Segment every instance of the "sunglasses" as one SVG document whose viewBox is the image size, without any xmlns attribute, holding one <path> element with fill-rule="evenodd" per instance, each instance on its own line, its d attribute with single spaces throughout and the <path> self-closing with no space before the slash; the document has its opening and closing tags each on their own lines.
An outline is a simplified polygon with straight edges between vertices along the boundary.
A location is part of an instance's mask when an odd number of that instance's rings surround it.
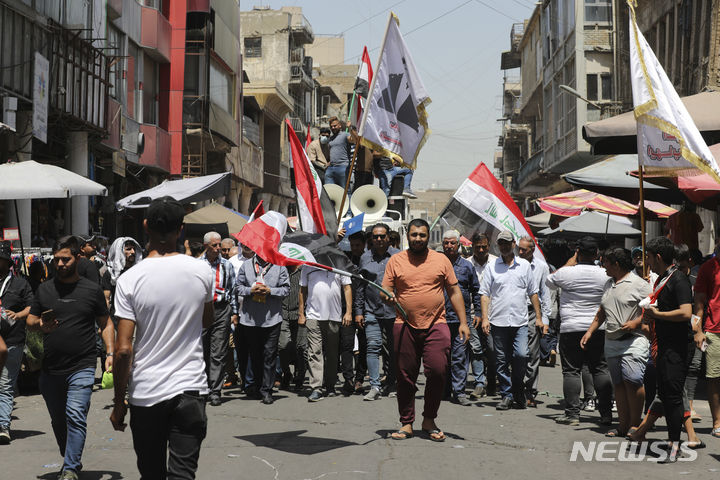
<svg viewBox="0 0 720 480">
<path fill-rule="evenodd" d="M 385 234 L 381 235 L 373 235 L 372 238 L 375 239 L 383 239 L 387 238 L 387 235 Z"/>
<path fill-rule="evenodd" d="M 74 257 L 53 257 L 53 261 L 56 263 L 61 263 L 66 264 L 70 262 L 73 258 Z"/>
</svg>

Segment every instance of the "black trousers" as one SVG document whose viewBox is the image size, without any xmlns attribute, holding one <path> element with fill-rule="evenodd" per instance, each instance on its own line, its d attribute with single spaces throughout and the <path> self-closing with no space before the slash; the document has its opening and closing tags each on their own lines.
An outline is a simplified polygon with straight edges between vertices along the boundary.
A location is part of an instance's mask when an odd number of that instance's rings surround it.
<svg viewBox="0 0 720 480">
<path fill-rule="evenodd" d="M 683 397 L 684 387 L 688 369 L 687 358 L 687 344 L 682 345 L 679 341 L 679 346 L 671 346 L 664 348 L 658 347 L 657 363 L 658 395 L 664 406 L 669 437 L 669 441 L 680 441 L 684 414 Z"/>
<path fill-rule="evenodd" d="M 354 324 L 347 326 L 340 326 L 340 353 L 341 369 L 344 381 L 344 385 L 349 386 L 353 386 L 355 381 L 354 344 L 356 328 Z"/>
<path fill-rule="evenodd" d="M 270 395 L 274 385 L 278 354 L 278 346 L 281 327 L 281 322 L 276 325 L 271 327 L 253 327 L 240 325 L 241 333 L 247 343 L 252 371 L 254 380 L 254 385 L 260 385 L 259 391 L 263 395 Z"/>
<path fill-rule="evenodd" d="M 611 414 L 612 385 L 604 353 L 604 332 L 596 332 L 588 342 L 584 351 L 580 346 L 580 340 L 586 332 L 567 332 L 560 334 L 559 343 L 561 358 L 563 378 L 563 391 L 566 404 L 565 412 L 567 416 L 578 418 L 580 414 L 581 373 L 584 363 L 587 365 L 592 376 L 595 390 L 598 397 L 598 409 L 601 415 L 606 416 Z"/>
<path fill-rule="evenodd" d="M 206 398 L 195 392 L 187 392 L 149 407 L 130 406 L 130 425 L 132 433 L 134 449 L 137 457 L 137 464 L 141 480 L 194 479 L 202 442 L 206 435 L 207 425 L 207 418 L 205 410 Z"/>
</svg>

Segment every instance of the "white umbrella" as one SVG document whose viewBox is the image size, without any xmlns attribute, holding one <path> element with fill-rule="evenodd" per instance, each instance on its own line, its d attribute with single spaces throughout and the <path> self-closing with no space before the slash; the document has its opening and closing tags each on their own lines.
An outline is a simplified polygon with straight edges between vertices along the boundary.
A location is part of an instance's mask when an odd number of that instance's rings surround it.
<svg viewBox="0 0 720 480">
<path fill-rule="evenodd" d="M 107 188 L 100 184 L 68 170 L 54 165 L 44 164 L 31 160 L 16 163 L 11 162 L 0 165 L 0 200 L 36 199 L 41 198 L 66 198 L 80 195 L 107 196 Z"/>
<path fill-rule="evenodd" d="M 147 208 L 154 198 L 169 196 L 182 203 L 187 203 L 213 199 L 228 194 L 230 190 L 230 172 L 222 173 L 178 180 L 166 181 L 150 189 L 127 196 L 116 202 L 116 208 L 120 210 L 127 208 Z"/>
<path fill-rule="evenodd" d="M 632 236 L 640 235 L 641 231 L 632 227 L 629 220 L 623 217 L 594 211 L 586 211 L 580 215 L 569 218 L 559 223 L 558 227 L 554 229 L 547 228 L 538 232 L 541 235 L 548 235 L 560 233 L 597 234 Z"/>
</svg>

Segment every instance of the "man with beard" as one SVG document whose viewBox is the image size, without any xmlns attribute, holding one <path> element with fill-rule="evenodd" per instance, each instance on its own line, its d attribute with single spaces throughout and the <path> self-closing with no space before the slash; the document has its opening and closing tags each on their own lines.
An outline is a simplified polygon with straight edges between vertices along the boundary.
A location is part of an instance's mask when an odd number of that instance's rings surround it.
<svg viewBox="0 0 720 480">
<path fill-rule="evenodd" d="M 551 302 L 549 289 L 545 284 L 549 271 L 548 265 L 542 260 L 535 257 L 535 240 L 528 235 L 520 239 L 518 245 L 518 253 L 520 257 L 530 263 L 533 276 L 537 284 L 539 300 L 542 312 L 542 326 L 536 319 L 533 305 L 528 300 L 528 363 L 524 381 L 528 407 L 538 407 L 535 398 L 538 392 L 540 357 L 540 339 L 549 331 L 549 318 L 551 314 Z"/>
<path fill-rule="evenodd" d="M 147 210 L 144 226 L 150 239 L 147 258 L 124 274 L 117 283 L 116 302 L 118 325 L 117 357 L 115 364 L 114 406 L 110 419 L 115 430 L 122 431 L 126 428 L 125 419 L 128 407 L 125 402 L 129 384 L 128 402 L 131 414 L 130 424 L 140 477 L 144 479 L 194 478 L 202 443 L 207 429 L 206 396 L 209 391 L 203 355 L 202 328 L 213 324 L 214 285 L 211 268 L 203 261 L 176 252 L 176 243 L 181 231 L 185 212 L 181 204 L 169 196 L 153 200 Z"/>
<path fill-rule="evenodd" d="M 81 459 L 86 436 L 88 414 L 96 364 L 95 331 L 96 322 L 100 326 L 107 351 L 106 369 L 112 369 L 114 345 L 114 326 L 109 320 L 106 301 L 99 285 L 79 276 L 77 267 L 80 256 L 80 249 L 76 237 L 62 237 L 53 250 L 53 260 L 57 273 L 54 279 L 41 284 L 34 299 L 27 322 L 28 329 L 40 329 L 43 333 L 44 356 L 40 384 L 40 389 L 50 414 L 53 431 L 61 453 L 65 457 L 60 479 L 77 479 L 82 466 Z"/>
<path fill-rule="evenodd" d="M 383 303 L 378 290 L 368 286 L 366 282 L 358 282 L 354 299 L 354 319 L 359 328 L 364 330 L 367 342 L 366 361 L 371 389 L 364 397 L 364 401 L 373 401 L 379 399 L 381 395 L 380 358 L 383 355 L 386 382 L 385 388 L 388 393 L 395 390 L 395 378 L 392 334 L 395 314 L 392 308 Z M 389 226 L 379 222 L 371 230 L 372 245 L 371 250 L 362 254 L 358 267 L 363 277 L 376 283 L 382 283 L 388 260 L 399 251 L 389 246 Z"/>
<path fill-rule="evenodd" d="M 10 435 L 11 417 L 13 408 L 14 388 L 21 366 L 26 335 L 25 328 L 25 322 L 30 310 L 33 297 L 32 289 L 26 280 L 19 276 L 14 276 L 10 273 L 11 257 L 10 242 L 0 242 L 0 335 L 7 345 L 7 358 L 5 367 L 0 367 L 0 444 L 9 444 L 11 439 Z"/>
<path fill-rule="evenodd" d="M 413 423 L 415 419 L 415 401 L 416 383 L 422 358 L 426 380 L 422 429 L 431 441 L 442 442 L 447 437 L 435 422 L 445 385 L 451 339 L 445 316 L 445 300 L 443 292 L 447 291 L 452 306 L 459 318 L 458 334 L 464 342 L 468 341 L 470 334 L 466 319 L 463 297 L 451 264 L 445 255 L 428 249 L 429 235 L 429 225 L 425 220 L 417 218 L 408 223 L 408 235 L 409 249 L 394 255 L 388 260 L 383 281 L 383 288 L 390 292 L 390 296 L 382 294 L 383 299 L 391 305 L 399 304 L 406 309 L 407 319 L 397 315 L 393 333 L 397 380 L 397 399 L 402 427 L 390 437 L 395 440 L 404 440 L 413 437 Z"/>
<path fill-rule="evenodd" d="M 476 312 L 471 330 L 471 338 L 469 342 L 472 350 L 471 364 L 476 383 L 470 398 L 477 400 L 487 395 L 492 396 L 496 395 L 496 371 L 495 352 L 491 336 L 478 334 L 481 327 L 481 312 Z M 479 284 L 482 284 L 483 274 L 488 265 L 492 264 L 498 257 L 490 253 L 488 234 L 476 232 L 471 239 L 473 252 L 471 260 L 476 272 Z"/>
<path fill-rule="evenodd" d="M 471 349 L 470 345 L 459 336 L 459 319 L 446 293 L 445 302 L 446 318 L 451 335 L 450 370 L 450 378 L 447 386 L 452 395 L 452 401 L 463 406 L 472 405 L 465 392 Z M 459 255 L 459 245 L 460 233 L 456 230 L 449 230 L 444 233 L 442 243 L 444 252 L 453 267 L 464 302 L 466 318 L 470 317 L 473 305 L 477 316 L 480 317 L 481 305 L 480 306 L 479 284 L 473 264 Z"/>
<path fill-rule="evenodd" d="M 524 386 L 523 382 L 527 367 L 528 351 L 528 310 L 527 299 L 529 298 L 533 307 L 538 328 L 542 328 L 542 316 L 537 293 L 538 287 L 529 263 L 515 255 L 515 241 L 511 231 L 502 231 L 496 239 L 501 256 L 485 269 L 480 290 L 482 306 L 482 330 L 485 335 L 492 335 L 496 353 L 498 387 L 503 400 L 496 406 L 496 410 L 507 410 L 514 404 L 515 408 L 524 409 L 526 405 Z"/>
<path fill-rule="evenodd" d="M 345 188 L 348 174 L 349 174 L 349 165 L 351 156 L 351 152 L 350 148 L 351 144 L 355 144 L 358 138 L 354 128 L 350 128 L 349 132 L 342 131 L 344 126 L 337 117 L 330 117 L 329 122 L 331 133 L 328 144 L 329 148 L 329 163 L 325 173 L 325 183 L 336 184 Z M 350 127 L 349 121 L 346 127 Z"/>
</svg>

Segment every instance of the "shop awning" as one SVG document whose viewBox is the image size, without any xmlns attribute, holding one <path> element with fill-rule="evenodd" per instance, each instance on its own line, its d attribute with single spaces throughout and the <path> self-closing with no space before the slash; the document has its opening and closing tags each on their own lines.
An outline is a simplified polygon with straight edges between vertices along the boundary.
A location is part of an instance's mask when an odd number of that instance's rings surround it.
<svg viewBox="0 0 720 480">
<path fill-rule="evenodd" d="M 537 203 L 542 210 L 551 214 L 569 217 L 581 215 L 583 211 L 589 210 L 623 216 L 636 216 L 639 212 L 639 205 L 630 203 L 613 197 L 583 189 L 537 199 Z M 658 218 L 666 218 L 678 211 L 661 203 L 645 200 L 645 209 Z"/>
<path fill-rule="evenodd" d="M 107 188 L 100 184 L 66 169 L 53 165 L 40 163 L 32 160 L 20 162 L 9 162 L 0 165 L 0 200 L 13 200 L 51 198 L 66 198 L 83 195 L 94 196 L 107 196 Z"/>
<path fill-rule="evenodd" d="M 608 235 L 631 236 L 641 235 L 641 231 L 632 227 L 629 220 L 625 218 L 598 212 L 591 211 L 587 211 L 578 216 L 568 218 L 560 223 L 556 229 L 547 228 L 538 233 L 545 236 L 559 234 L 586 235 Z"/>
<path fill-rule="evenodd" d="M 594 122 L 586 123 L 582 129 L 582 136 L 592 147 L 592 152 L 597 155 L 637 153 L 637 141 L 636 137 L 637 129 L 634 113 L 632 111 Z M 705 92 L 681 98 L 700 132 L 708 145 L 720 143 L 720 114 L 720 92 Z"/>
<path fill-rule="evenodd" d="M 230 172 L 164 182 L 152 188 L 126 197 L 116 202 L 116 209 L 121 210 L 127 208 L 146 208 L 154 199 L 166 196 L 170 196 L 182 203 L 187 203 L 214 199 L 226 195 L 230 192 Z"/>
</svg>

